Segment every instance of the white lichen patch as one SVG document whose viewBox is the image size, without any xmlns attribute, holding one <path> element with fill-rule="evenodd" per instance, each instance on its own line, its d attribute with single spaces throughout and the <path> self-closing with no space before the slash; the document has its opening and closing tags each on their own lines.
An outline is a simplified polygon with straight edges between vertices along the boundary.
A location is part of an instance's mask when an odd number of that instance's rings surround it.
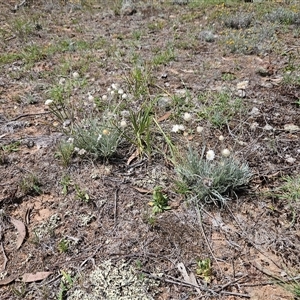
<svg viewBox="0 0 300 300">
<path fill-rule="evenodd" d="M 84 227 L 85 226 L 86 226 L 91 223 L 91 221 L 96 217 L 92 214 L 81 214 L 83 215 L 79 215 L 78 217 L 80 220 L 80 226 Z"/>
<path fill-rule="evenodd" d="M 41 239 L 52 232 L 53 232 L 53 230 L 57 228 L 60 224 L 61 219 L 60 218 L 57 214 L 53 214 L 49 219 L 38 226 L 39 227 L 34 228 L 34 232 L 36 236 L 40 239 Z"/>
<path fill-rule="evenodd" d="M 150 294 L 150 290 L 154 287 L 158 286 L 158 282 L 143 276 L 129 264 L 123 261 L 121 261 L 115 265 L 109 260 L 99 265 L 89 276 L 89 278 L 84 279 L 84 283 L 83 286 L 87 287 L 87 291 L 80 289 L 73 291 L 68 297 L 69 300 L 94 300 L 98 299 L 115 300 L 130 300 L 134 299 L 139 300 L 147 300 L 154 299 L 155 293 L 153 290 Z"/>
</svg>

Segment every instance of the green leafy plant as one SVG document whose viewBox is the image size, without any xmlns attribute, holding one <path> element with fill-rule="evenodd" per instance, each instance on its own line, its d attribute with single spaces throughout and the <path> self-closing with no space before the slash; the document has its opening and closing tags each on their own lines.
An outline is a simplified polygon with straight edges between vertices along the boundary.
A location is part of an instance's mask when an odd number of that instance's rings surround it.
<svg viewBox="0 0 300 300">
<path fill-rule="evenodd" d="M 86 80 L 80 78 L 79 72 L 75 72 L 71 75 L 74 77 L 70 79 L 61 78 L 61 82 L 52 86 L 47 92 L 49 99 L 45 103 L 48 107 L 51 113 L 54 115 L 61 125 L 64 125 L 64 130 L 66 131 L 66 122 L 71 125 L 75 118 L 75 113 L 79 113 L 82 109 L 82 104 L 77 102 L 72 101 L 71 98 L 73 91 L 77 89 L 82 88 L 86 85 Z M 67 63 L 66 67 L 69 71 L 70 66 Z"/>
<path fill-rule="evenodd" d="M 297 24 L 297 22 L 299 22 L 300 13 L 299 12 L 297 13 L 282 7 L 280 7 L 278 8 L 267 14 L 266 14 L 265 18 L 270 21 L 273 22 L 278 22 L 278 23 L 290 25 L 291 24 Z"/>
<path fill-rule="evenodd" d="M 222 158 L 220 161 L 205 159 L 204 156 L 204 148 L 201 155 L 200 155 L 195 151 L 190 148 L 185 158 L 177 165 L 175 169 L 180 179 L 180 189 L 194 195 L 197 202 L 212 203 L 224 205 L 231 195 L 235 195 L 239 191 L 244 190 L 248 185 L 251 178 L 251 173 L 247 164 L 239 162 L 238 160 L 231 157 Z"/>
<path fill-rule="evenodd" d="M 89 194 L 85 191 L 80 188 L 76 183 L 75 185 L 76 197 L 81 200 L 85 202 L 89 202 L 90 198 Z"/>
<path fill-rule="evenodd" d="M 63 187 L 62 192 L 63 195 L 67 195 L 69 186 L 73 183 L 72 182 L 70 176 L 66 174 L 67 175 L 62 176 L 62 178 L 60 182 L 60 183 Z"/>
<path fill-rule="evenodd" d="M 3 151 L 8 153 L 15 152 L 19 151 L 20 142 L 18 140 L 17 142 L 9 143 L 11 144 L 1 146 L 1 147 Z"/>
<path fill-rule="evenodd" d="M 156 187 L 155 187 L 153 191 L 152 200 L 149 204 L 152 206 L 152 210 L 154 214 L 159 213 L 161 213 L 167 210 L 170 210 L 171 208 L 172 207 L 168 206 L 168 202 L 169 200 L 167 195 L 162 192 L 162 187 L 158 186 Z"/>
<path fill-rule="evenodd" d="M 72 278 L 70 274 L 69 274 L 63 270 L 61 270 L 62 278 L 60 284 L 59 292 L 58 294 L 58 298 L 59 300 L 63 300 L 66 299 L 66 295 L 67 291 L 71 289 L 74 283 L 74 279 Z"/>
<path fill-rule="evenodd" d="M 196 274 L 200 277 L 204 279 L 204 281 L 208 282 L 208 284 L 211 280 L 212 274 L 211 261 L 208 257 L 207 259 L 200 260 L 200 258 L 197 262 L 197 265 Z"/>
<path fill-rule="evenodd" d="M 34 24 L 29 21 L 27 17 L 26 19 L 25 17 L 23 18 L 19 18 L 15 19 L 11 25 L 11 28 L 15 35 L 22 39 L 26 40 L 28 36 L 32 34 L 34 30 Z"/>
</svg>

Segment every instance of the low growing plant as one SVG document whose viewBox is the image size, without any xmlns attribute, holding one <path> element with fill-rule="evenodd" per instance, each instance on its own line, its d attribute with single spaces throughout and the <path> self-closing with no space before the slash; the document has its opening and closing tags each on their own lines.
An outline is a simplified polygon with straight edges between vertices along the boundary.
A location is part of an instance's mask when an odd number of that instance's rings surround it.
<svg viewBox="0 0 300 300">
<path fill-rule="evenodd" d="M 161 213 L 167 210 L 170 210 L 171 208 L 172 207 L 168 206 L 168 196 L 162 192 L 162 187 L 158 186 L 154 188 L 153 193 L 152 200 L 149 204 L 153 207 L 153 212 L 154 214 L 159 213 Z"/>
<path fill-rule="evenodd" d="M 80 188 L 79 185 L 75 184 L 76 197 L 81 200 L 85 202 L 89 202 L 90 198 L 89 194 L 85 191 Z"/>
<path fill-rule="evenodd" d="M 208 257 L 207 259 L 200 260 L 202 259 L 197 260 L 197 265 L 196 274 L 200 277 L 204 279 L 204 281 L 209 282 L 211 281 L 212 273 L 211 261 Z"/>
<path fill-rule="evenodd" d="M 214 93 L 213 94 L 205 93 L 198 96 L 199 100 L 204 102 L 203 108 L 199 111 L 198 115 L 203 118 L 208 120 L 214 127 L 220 128 L 227 124 L 234 116 L 237 113 L 241 110 L 243 104 L 241 99 L 237 97 L 231 97 L 230 93 L 224 92 Z"/>
<path fill-rule="evenodd" d="M 41 184 L 37 176 L 33 174 L 29 174 L 25 176 L 24 176 L 21 181 L 19 185 L 20 188 L 23 193 L 25 194 L 40 195 L 42 192 L 41 188 Z"/>
<path fill-rule="evenodd" d="M 84 120 L 78 124 L 74 124 L 73 132 L 72 133 L 72 137 L 74 140 L 74 146 L 79 149 L 83 149 L 87 152 L 92 155 L 96 158 L 108 158 L 112 156 L 117 150 L 117 148 L 122 137 L 118 129 L 113 126 L 107 121 L 101 121 L 96 118 L 91 118 Z"/>
<path fill-rule="evenodd" d="M 226 203 L 230 196 L 235 195 L 237 192 L 246 188 L 251 178 L 251 173 L 247 164 L 239 162 L 238 160 L 232 157 L 225 157 L 217 161 L 212 150 L 207 151 L 206 158 L 204 158 L 204 148 L 201 155 L 190 148 L 186 156 L 176 168 L 176 172 L 180 178 L 179 185 L 181 190 L 184 190 L 194 196 L 193 198 L 197 203 L 201 202 L 208 203 L 214 203 L 221 206 Z"/>
<path fill-rule="evenodd" d="M 61 161 L 64 167 L 70 166 L 69 165 L 71 161 L 74 151 L 74 147 L 73 143 L 72 143 L 64 141 L 58 145 L 57 151 L 55 154 L 56 157 L 60 158 Z"/>
<path fill-rule="evenodd" d="M 292 176 L 288 176 L 283 178 L 284 182 L 280 187 L 276 189 L 272 195 L 279 199 L 281 199 L 287 201 L 292 213 L 292 215 L 291 226 L 295 221 L 296 217 L 298 208 L 298 204 L 300 203 L 300 176 L 290 177 Z"/>
<path fill-rule="evenodd" d="M 145 153 L 150 157 L 153 148 L 152 141 L 152 135 L 151 128 L 153 120 L 153 115 L 152 111 L 153 107 L 153 103 L 146 103 L 140 107 L 137 111 L 132 108 L 129 112 L 129 128 L 128 132 L 123 132 L 124 137 L 131 143 L 136 146 L 139 154 Z"/>
</svg>

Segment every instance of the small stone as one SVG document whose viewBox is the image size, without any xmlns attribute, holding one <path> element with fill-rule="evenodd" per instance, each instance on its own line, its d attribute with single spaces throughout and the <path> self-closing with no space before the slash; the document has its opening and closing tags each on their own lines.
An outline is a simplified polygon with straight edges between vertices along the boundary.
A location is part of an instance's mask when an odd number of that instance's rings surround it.
<svg viewBox="0 0 300 300">
<path fill-rule="evenodd" d="M 204 129 L 204 127 L 200 126 L 198 126 L 196 130 L 198 133 L 202 133 Z"/>
<path fill-rule="evenodd" d="M 248 87 L 249 81 L 244 81 L 237 83 L 237 90 L 244 90 Z"/>
<path fill-rule="evenodd" d="M 250 125 L 250 129 L 254 131 L 255 129 L 256 131 L 256 128 L 260 125 L 256 122 L 254 122 Z"/>
<path fill-rule="evenodd" d="M 271 125 L 267 124 L 262 128 L 265 130 L 269 131 L 274 129 Z"/>
<path fill-rule="evenodd" d="M 284 130 L 287 131 L 299 131 L 300 129 L 300 127 L 296 125 L 292 124 L 285 124 L 284 126 Z"/>
<path fill-rule="evenodd" d="M 257 107 L 253 107 L 249 114 L 253 116 L 258 116 L 260 113 L 258 108 Z"/>
<path fill-rule="evenodd" d="M 246 93 L 245 90 L 240 89 L 240 91 L 239 89 L 236 93 L 237 96 L 241 98 L 245 98 L 246 97 Z"/>
<path fill-rule="evenodd" d="M 80 76 L 78 72 L 73 72 L 72 76 L 73 76 L 74 79 L 78 79 Z"/>
<path fill-rule="evenodd" d="M 292 164 L 297 160 L 295 158 L 289 156 L 289 157 L 286 158 L 286 162 L 290 163 L 288 164 Z"/>
<path fill-rule="evenodd" d="M 63 127 L 68 127 L 71 123 L 72 122 L 68 119 L 63 122 Z"/>
<path fill-rule="evenodd" d="M 159 98 L 157 103 L 159 107 L 167 108 L 171 106 L 172 101 L 171 98 L 167 97 L 162 97 L 160 98 Z"/>
</svg>

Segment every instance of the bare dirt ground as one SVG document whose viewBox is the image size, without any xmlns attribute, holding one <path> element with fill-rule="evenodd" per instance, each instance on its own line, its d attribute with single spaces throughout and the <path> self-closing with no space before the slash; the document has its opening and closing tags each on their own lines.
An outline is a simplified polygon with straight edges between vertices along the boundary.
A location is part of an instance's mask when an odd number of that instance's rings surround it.
<svg viewBox="0 0 300 300">
<path fill-rule="evenodd" d="M 17 7 L 18 2 L 10 0 L 0 4 L 0 45 L 0 204 L 1 208 L 0 299 L 272 299 L 294 299 L 294 295 L 275 282 L 279 279 L 284 282 L 299 272 L 300 243 L 299 198 L 287 199 L 273 193 L 283 184 L 285 176 L 296 177 L 300 170 L 300 105 L 299 23 L 281 24 L 263 17 L 281 7 L 298 12 L 297 4 L 271 1 L 203 5 L 196 1 L 139 1 L 123 6 L 117 1 L 59 3 L 55 1 L 28 1 L 28 5 Z M 49 91 L 62 80 L 74 80 L 78 71 L 80 84 L 72 86 L 69 97 L 89 110 L 88 95 L 101 99 L 112 83 L 118 83 L 130 94 L 127 78 L 139 58 L 151 69 L 152 82 L 147 86 L 151 97 L 177 95 L 178 102 L 170 107 L 159 106 L 155 112 L 164 130 L 170 131 L 183 112 L 194 113 L 196 99 L 200 93 L 218 93 L 226 89 L 243 100 L 243 108 L 222 126 L 216 127 L 206 118 L 197 114 L 185 135 L 172 133 L 172 137 L 182 152 L 190 142 L 201 152 L 203 145 L 218 152 L 225 146 L 249 164 L 253 177 L 246 192 L 228 201 L 228 205 L 222 208 L 212 205 L 204 205 L 201 218 L 186 196 L 177 192 L 174 165 L 160 152 L 153 151 L 151 158 L 145 156 L 128 161 L 136 149 L 126 142 L 110 160 L 93 160 L 88 156 L 74 155 L 70 164 L 65 167 L 57 155 L 59 141 L 66 138 L 62 127 L 44 103 L 51 98 Z M 127 296 L 123 291 L 130 285 L 135 286 L 133 279 L 126 279 L 123 287 L 117 285 L 117 275 L 104 274 L 98 282 L 88 278 L 96 270 L 118 270 L 122 264 L 127 271 L 131 270 L 140 283 Z M 150 203 L 155 186 L 161 186 L 169 199 L 170 210 L 152 216 Z M 196 275 L 197 260 L 209 259 L 208 282 Z M 242 25 L 240 19 L 228 25 L 229 16 L 237 17 L 246 13 L 252 16 L 251 24 Z M 22 225 L 14 225 L 12 220 L 20 220 L 26 227 L 26 236 L 19 246 Z M 250 28 L 269 31 L 256 33 L 260 38 L 242 35 Z M 26 272 L 37 277 L 24 280 Z M 204 127 L 201 135 L 194 129 L 198 126 Z M 164 149 L 164 141 L 155 141 Z M 87 194 L 90 201 L 82 201 Z M 179 271 L 178 264 L 185 267 Z"/>
</svg>

